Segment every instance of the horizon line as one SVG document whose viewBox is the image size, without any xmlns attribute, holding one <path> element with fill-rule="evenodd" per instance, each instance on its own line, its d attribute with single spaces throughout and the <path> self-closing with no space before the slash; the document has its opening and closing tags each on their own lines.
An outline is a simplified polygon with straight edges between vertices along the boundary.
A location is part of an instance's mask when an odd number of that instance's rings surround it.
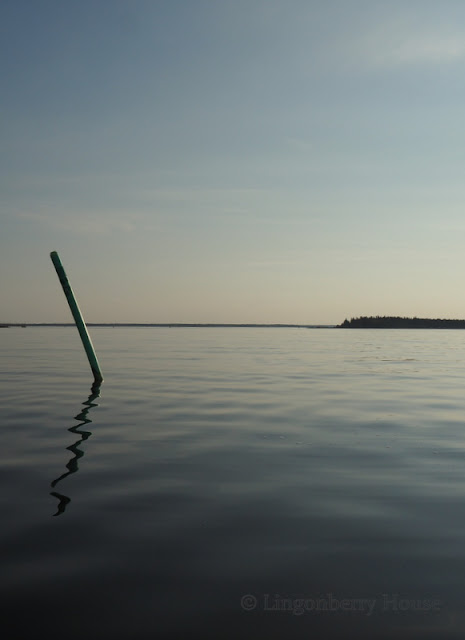
<svg viewBox="0 0 465 640">
<path fill-rule="evenodd" d="M 317 327 L 326 328 L 336 327 L 336 324 L 316 323 L 318 324 L 288 323 L 180 323 L 176 322 L 170 323 L 148 323 L 126 322 L 86 322 L 85 324 L 90 327 L 159 327 L 254 327 L 267 327 L 300 328 L 313 328 Z M 1 322 L 0 328 L 15 327 L 30 327 L 49 326 L 72 327 L 77 326 L 72 322 Z"/>
</svg>

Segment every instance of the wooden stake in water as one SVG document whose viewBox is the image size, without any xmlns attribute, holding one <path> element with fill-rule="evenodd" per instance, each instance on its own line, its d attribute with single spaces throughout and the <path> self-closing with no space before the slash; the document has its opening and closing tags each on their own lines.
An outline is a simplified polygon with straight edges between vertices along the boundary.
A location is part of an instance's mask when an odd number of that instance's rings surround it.
<svg viewBox="0 0 465 640">
<path fill-rule="evenodd" d="M 103 382 L 103 378 L 97 358 L 89 335 L 80 310 L 68 279 L 57 252 L 53 251 L 50 255 L 70 308 L 75 321 L 95 379 L 95 384 L 99 385 Z"/>
</svg>

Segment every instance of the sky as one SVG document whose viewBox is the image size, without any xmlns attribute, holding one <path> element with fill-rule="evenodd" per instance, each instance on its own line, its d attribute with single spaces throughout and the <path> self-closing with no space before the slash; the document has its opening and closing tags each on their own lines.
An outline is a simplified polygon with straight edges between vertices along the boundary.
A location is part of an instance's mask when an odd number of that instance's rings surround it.
<svg viewBox="0 0 465 640">
<path fill-rule="evenodd" d="M 0 15 L 0 322 L 69 322 L 73 321 L 48 254 L 58 251 L 87 322 L 335 324 L 359 315 L 393 315 L 465 319 L 465 2 L 459 0 L 139 0 L 1 0 Z"/>
</svg>

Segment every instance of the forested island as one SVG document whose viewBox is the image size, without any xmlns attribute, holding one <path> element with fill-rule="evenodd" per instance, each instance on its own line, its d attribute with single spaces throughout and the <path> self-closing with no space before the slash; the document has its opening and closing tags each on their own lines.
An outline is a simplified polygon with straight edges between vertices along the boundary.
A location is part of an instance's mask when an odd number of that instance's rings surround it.
<svg viewBox="0 0 465 640">
<path fill-rule="evenodd" d="M 414 318 L 394 316 L 362 316 L 346 320 L 335 328 L 356 328 L 399 328 L 428 329 L 432 328 L 441 329 L 465 329 L 465 320 L 451 319 L 444 319 Z"/>
</svg>

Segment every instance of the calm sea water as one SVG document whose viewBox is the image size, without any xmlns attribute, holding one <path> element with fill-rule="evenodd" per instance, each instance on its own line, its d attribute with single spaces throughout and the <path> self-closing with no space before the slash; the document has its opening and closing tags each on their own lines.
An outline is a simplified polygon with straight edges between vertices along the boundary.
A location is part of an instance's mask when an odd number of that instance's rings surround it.
<svg viewBox="0 0 465 640">
<path fill-rule="evenodd" d="M 90 393 L 91 374 L 75 328 L 0 328 L 1 514 L 1 588 L 2 628 L 12 624 L 16 633 L 7 637 L 87 638 L 462 638 L 465 633 L 465 331 L 202 328 L 92 328 L 92 337 L 106 379 L 98 395 Z"/>
</svg>

